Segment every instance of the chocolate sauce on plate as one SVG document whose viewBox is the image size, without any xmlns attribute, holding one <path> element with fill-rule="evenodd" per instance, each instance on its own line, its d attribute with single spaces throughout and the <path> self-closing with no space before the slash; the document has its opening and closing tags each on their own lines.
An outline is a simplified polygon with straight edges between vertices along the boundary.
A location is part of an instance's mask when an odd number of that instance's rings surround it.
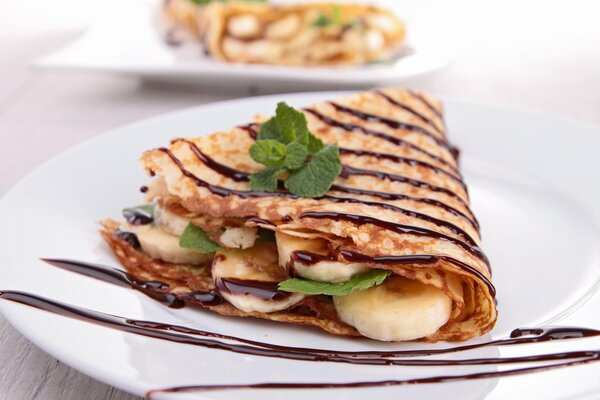
<svg viewBox="0 0 600 400">
<path fill-rule="evenodd" d="M 370 351 L 368 357 L 361 357 L 362 352 L 339 352 L 320 349 L 307 349 L 275 345 L 246 340 L 187 327 L 158 322 L 128 319 L 63 303 L 32 294 L 18 291 L 0 291 L 0 299 L 11 301 L 63 316 L 121 331 L 176 343 L 230 351 L 243 354 L 307 361 L 338 362 L 365 365 L 402 365 L 425 366 L 439 365 L 446 366 L 499 364 L 560 361 L 554 364 L 501 371 L 483 372 L 459 375 L 450 375 L 401 380 L 372 381 L 337 383 L 277 383 L 214 385 L 198 385 L 151 390 L 147 394 L 148 399 L 155 393 L 235 389 L 285 389 L 374 387 L 446 382 L 506 376 L 595 362 L 600 360 L 600 351 L 596 350 L 555 353 L 521 357 L 499 358 L 482 358 L 450 360 L 403 358 L 400 352 L 382 352 Z M 600 335 L 600 331 L 583 328 L 570 327 L 549 329 L 523 329 L 512 333 L 511 338 L 442 350 L 446 352 L 453 352 L 493 345 L 504 345 L 530 343 L 551 340 L 566 340 Z M 521 334 L 528 335 L 530 331 L 543 332 L 530 337 L 520 337 Z M 237 343 L 223 342 L 215 338 L 241 342 Z M 424 350 L 429 354 L 436 352 Z"/>
</svg>

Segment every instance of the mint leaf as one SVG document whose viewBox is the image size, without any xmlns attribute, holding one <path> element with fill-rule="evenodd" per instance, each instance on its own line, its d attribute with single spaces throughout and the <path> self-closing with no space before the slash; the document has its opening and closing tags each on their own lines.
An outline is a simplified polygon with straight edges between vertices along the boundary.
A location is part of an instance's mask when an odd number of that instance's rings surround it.
<svg viewBox="0 0 600 400">
<path fill-rule="evenodd" d="M 249 152 L 250 156 L 257 162 L 264 165 L 272 167 L 281 165 L 286 157 L 288 150 L 285 145 L 275 140 L 269 139 L 264 140 L 259 140 L 250 147 Z"/>
<path fill-rule="evenodd" d="M 307 144 L 308 151 L 310 154 L 314 154 L 319 151 L 323 149 L 325 146 L 322 140 L 311 133 L 309 136 L 308 145 Z"/>
<path fill-rule="evenodd" d="M 189 222 L 179 240 L 179 247 L 197 252 L 206 253 L 214 252 L 220 249 L 220 246 L 209 238 L 207 234 L 199 227 Z"/>
<path fill-rule="evenodd" d="M 257 190 L 271 192 L 275 192 L 277 188 L 278 180 L 279 175 L 285 170 L 283 167 L 268 167 L 256 173 L 255 173 L 250 176 L 250 186 L 252 190 Z"/>
<path fill-rule="evenodd" d="M 292 142 L 296 141 L 304 145 L 308 144 L 308 137 L 310 133 L 308 129 L 306 118 L 303 113 L 289 106 L 284 102 L 279 102 L 276 111 L 276 115 L 266 122 L 261 125 L 258 136 L 258 140 L 272 139 L 287 145 Z"/>
<path fill-rule="evenodd" d="M 250 176 L 250 187 L 254 190 L 259 190 L 272 192 L 276 191 L 279 177 L 283 172 L 288 172 L 289 176 L 284 185 L 291 193 L 306 197 L 316 197 L 321 196 L 329 189 L 341 170 L 341 165 L 338 146 L 335 144 L 325 147 L 324 142 L 309 131 L 305 114 L 279 101 L 276 111 L 276 115 L 261 125 L 257 141 L 249 150 L 250 156 L 257 162 L 268 167 Z"/>
<path fill-rule="evenodd" d="M 311 295 L 320 295 L 343 296 L 347 295 L 357 290 L 364 290 L 382 283 L 392 272 L 387 270 L 379 269 L 373 269 L 363 274 L 352 277 L 349 281 L 340 283 L 319 282 L 310 280 L 295 278 L 289 279 L 279 283 L 278 288 L 282 291 L 300 293 Z"/>
<path fill-rule="evenodd" d="M 341 163 L 337 144 L 331 144 L 314 154 L 309 162 L 299 169 L 290 173 L 289 177 L 285 180 L 284 185 L 291 193 L 305 197 L 318 197 L 324 195 L 329 189 L 341 171 Z"/>
<path fill-rule="evenodd" d="M 331 23 L 330 19 L 322 12 L 312 21 L 311 26 L 316 27 L 322 28 L 327 26 L 331 24 Z"/>
<path fill-rule="evenodd" d="M 332 7 L 331 18 L 331 23 L 334 25 L 341 25 L 343 22 L 343 14 L 342 16 L 343 11 L 340 5 L 335 3 Z"/>
<path fill-rule="evenodd" d="M 154 218 L 154 208 L 155 204 L 149 203 L 151 204 L 137 205 L 139 206 L 125 208 L 122 210 L 122 214 L 125 219 L 130 223 L 134 225 L 142 225 L 152 223 Z"/>
<path fill-rule="evenodd" d="M 293 142 L 287 145 L 287 155 L 285 159 L 284 166 L 289 170 L 294 170 L 300 168 L 304 163 L 308 155 L 307 147 L 297 142 Z"/>
</svg>

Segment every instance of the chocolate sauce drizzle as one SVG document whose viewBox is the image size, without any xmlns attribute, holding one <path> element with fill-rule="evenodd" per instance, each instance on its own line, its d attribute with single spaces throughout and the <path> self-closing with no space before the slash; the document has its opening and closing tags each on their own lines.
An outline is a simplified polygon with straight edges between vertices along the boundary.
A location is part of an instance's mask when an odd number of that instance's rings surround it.
<svg viewBox="0 0 600 400">
<path fill-rule="evenodd" d="M 129 224 L 137 226 L 150 224 L 154 221 L 152 214 L 151 214 L 140 208 L 127 208 L 122 211 L 122 215 Z"/>
<path fill-rule="evenodd" d="M 250 174 L 227 167 L 217 162 L 205 155 L 198 159 L 213 170 L 226 176 L 231 176 L 228 174 L 233 174 L 241 180 L 249 180 Z M 478 225 L 464 214 L 457 210 L 441 202 L 434 200 L 418 198 L 402 195 L 398 195 L 396 200 L 413 200 L 427 203 L 428 204 L 443 208 L 447 211 L 466 219 L 478 232 Z M 385 203 L 378 203 L 354 199 L 346 202 L 362 203 L 373 206 L 380 205 L 385 207 Z M 352 173 L 375 173 L 375 171 L 361 170 L 350 171 L 346 166 L 343 173 L 351 174 Z M 193 142 L 187 141 L 188 145 L 191 147 L 194 154 L 201 152 Z M 415 180 L 411 180 L 414 185 L 421 187 L 427 183 Z M 347 192 L 344 187 L 335 185 L 331 189 Z M 455 195 L 458 200 L 465 204 L 463 200 L 453 193 L 449 191 L 450 195 Z M 326 195 L 321 198 L 328 199 L 337 199 L 332 196 Z M 462 230 L 452 224 L 446 223 L 452 225 L 455 231 Z M 413 213 L 417 217 L 425 214 Z M 433 222 L 432 216 L 428 218 L 429 222 Z M 383 195 L 386 192 L 375 192 Z M 404 209 L 399 208 L 394 208 L 399 211 Z M 280 196 L 285 193 L 279 193 L 276 195 Z M 447 190 L 443 188 L 438 189 L 442 191 Z M 289 196 L 293 199 L 298 197 Z M 402 177 L 397 179 L 406 179 Z"/>
<path fill-rule="evenodd" d="M 452 198 L 461 204 L 467 209 L 469 209 L 468 203 L 456 193 L 449 189 L 422 181 L 404 176 L 375 170 L 356 168 L 345 165 L 343 165 L 340 175 L 342 178 L 346 179 L 350 176 L 369 176 L 374 177 L 380 180 L 386 180 L 403 183 L 416 187 L 435 192 L 442 193 Z"/>
<path fill-rule="evenodd" d="M 459 173 L 457 168 L 446 160 L 417 145 L 388 134 L 382 132 L 369 129 L 359 125 L 339 121 L 317 111 L 316 109 L 309 108 L 303 110 L 314 116 L 322 122 L 327 125 L 339 128 L 349 132 L 358 132 L 365 135 L 376 137 L 391 143 L 397 146 L 404 146 L 426 155 L 432 159 L 446 166 L 450 170 L 456 173 Z"/>
<path fill-rule="evenodd" d="M 216 278 L 215 284 L 220 293 L 224 292 L 234 295 L 251 295 L 263 300 L 281 300 L 290 297 L 291 293 L 278 290 L 278 282 L 269 282 L 253 280 L 230 278 L 222 278 Z"/>
<path fill-rule="evenodd" d="M 496 297 L 496 291 L 494 286 L 488 278 L 476 269 L 461 261 L 449 256 L 423 254 L 409 255 L 371 256 L 366 255 L 352 251 L 343 249 L 339 252 L 345 259 L 352 262 L 356 262 L 380 264 L 433 264 L 442 260 L 447 262 L 475 276 L 483 282 L 487 287 L 489 292 L 492 297 Z"/>
<path fill-rule="evenodd" d="M 0 299 L 16 302 L 59 315 L 139 335 L 173 342 L 229 351 L 249 355 L 281 358 L 293 360 L 347 363 L 363 365 L 399 365 L 430 366 L 477 365 L 561 361 L 550 365 L 461 375 L 438 376 L 405 380 L 340 383 L 274 383 L 239 385 L 199 385 L 151 390 L 147 395 L 149 399 L 152 394 L 163 392 L 179 392 L 226 389 L 276 389 L 340 388 L 384 386 L 444 382 L 507 376 L 582 364 L 600 360 L 600 351 L 596 350 L 555 353 L 520 357 L 498 358 L 480 358 L 449 360 L 414 358 L 440 354 L 456 353 L 485 347 L 517 345 L 560 340 L 579 339 L 600 336 L 600 330 L 577 327 L 520 328 L 512 331 L 509 337 L 485 342 L 440 349 L 424 349 L 397 351 L 337 351 L 284 346 L 260 342 L 183 326 L 157 322 L 130 319 L 86 309 L 52 300 L 33 294 L 15 291 L 0 291 Z M 72 260 L 44 260 L 55 266 L 121 286 L 137 289 L 126 273 L 110 268 Z M 182 301 L 195 301 L 194 295 L 204 300 L 215 298 L 211 293 L 197 293 L 179 296 Z M 157 283 L 152 290 L 158 290 L 161 284 Z M 224 339 L 233 343 L 224 342 L 214 339 Z"/>
<path fill-rule="evenodd" d="M 489 267 L 489 260 L 483 252 L 478 246 L 470 244 L 448 235 L 435 231 L 429 229 L 416 226 L 401 224 L 389 221 L 382 220 L 367 216 L 334 212 L 304 212 L 299 218 L 329 219 L 335 221 L 347 221 L 357 225 L 371 224 L 397 233 L 428 237 L 451 242 L 457 245 L 475 256 L 482 261 Z"/>
<path fill-rule="evenodd" d="M 147 394 L 148 399 L 155 393 L 235 389 L 297 389 L 320 388 L 342 388 L 388 386 L 445 382 L 506 376 L 576 365 L 600 361 L 600 351 L 596 350 L 555 353 L 521 357 L 499 358 L 482 358 L 451 360 L 441 360 L 405 358 L 404 352 L 379 352 L 375 351 L 363 352 L 339 352 L 320 349 L 311 349 L 282 346 L 252 341 L 187 327 L 157 322 L 131 319 L 78 307 L 24 292 L 4 290 L 0 292 L 0 299 L 11 301 L 70 318 L 134 334 L 172 342 L 251 355 L 306 361 L 337 362 L 364 365 L 387 365 L 440 366 L 503 364 L 537 362 L 562 361 L 554 364 L 501 371 L 481 372 L 472 374 L 440 376 L 403 380 L 372 381 L 341 383 L 275 383 L 219 385 L 199 385 L 150 390 Z M 420 354 L 427 355 L 442 352 L 450 353 L 494 345 L 499 346 L 588 337 L 600 335 L 600 331 L 584 328 L 566 327 L 547 329 L 540 328 L 515 330 L 509 338 L 454 348 L 433 350 L 417 350 Z M 215 339 L 226 339 L 239 343 L 229 343 Z M 521 337 L 532 334 L 536 336 L 530 337 Z"/>
<path fill-rule="evenodd" d="M 389 118 L 372 114 L 356 109 L 333 102 L 329 102 L 329 104 L 335 108 L 338 112 L 342 112 L 351 115 L 368 122 L 381 123 L 393 129 L 405 130 L 422 134 L 433 140 L 436 144 L 445 149 L 455 158 L 455 148 L 448 143 L 444 138 L 437 135 L 426 129 L 416 125 L 407 123 Z"/>
<path fill-rule="evenodd" d="M 439 118 L 443 120 L 443 112 L 438 110 L 431 102 L 418 92 L 412 90 L 408 90 L 409 93 L 414 97 L 418 99 L 428 108 Z"/>
<path fill-rule="evenodd" d="M 381 90 L 376 90 L 373 92 L 385 99 L 389 103 L 412 114 L 429 126 L 439 132 L 443 134 L 443 133 L 436 125 L 434 121 L 423 114 L 418 112 L 413 108 L 407 105 L 402 103 L 388 95 Z M 441 120 L 442 118 L 436 112 L 436 116 Z"/>
<path fill-rule="evenodd" d="M 474 216 L 469 216 L 457 209 L 437 200 L 428 198 L 416 197 L 406 195 L 397 193 L 384 192 L 368 190 L 364 189 L 347 187 L 339 185 L 332 185 L 329 191 L 336 191 L 358 195 L 364 195 L 376 197 L 388 200 L 406 200 L 424 203 L 433 206 L 438 207 L 455 216 L 463 219 L 473 226 L 474 229 L 479 232 L 479 224 Z"/>
<path fill-rule="evenodd" d="M 438 174 L 442 174 L 456 182 L 466 191 L 467 187 L 460 177 L 445 170 L 437 167 L 427 162 L 411 158 L 403 157 L 390 154 L 377 152 L 366 150 L 360 150 L 344 148 L 340 148 L 340 154 L 350 154 L 358 156 L 365 156 L 389 160 L 398 163 L 405 163 L 411 166 L 417 166 L 429 169 Z"/>
<path fill-rule="evenodd" d="M 326 261 L 337 261 L 336 257 L 332 255 L 323 255 L 312 252 L 300 250 L 296 250 L 291 253 L 291 259 L 294 261 L 304 265 L 314 265 L 319 262 Z"/>
<path fill-rule="evenodd" d="M 156 281 L 145 281 L 137 279 L 128 273 L 117 269 L 103 266 L 96 264 L 64 259 L 50 259 L 42 258 L 41 260 L 56 267 L 107 282 L 118 286 L 135 289 L 160 302 L 171 308 L 180 308 L 184 306 L 184 302 L 179 299 L 175 295 L 168 292 L 169 285 L 165 283 Z"/>
<path fill-rule="evenodd" d="M 187 144 L 197 158 L 203 163 L 210 168 L 214 170 L 220 174 L 229 178 L 237 182 L 244 181 L 248 181 L 249 174 L 244 172 L 239 171 L 217 162 L 203 153 L 194 142 L 186 139 L 175 139 L 173 143 L 179 142 L 183 142 Z"/>
</svg>

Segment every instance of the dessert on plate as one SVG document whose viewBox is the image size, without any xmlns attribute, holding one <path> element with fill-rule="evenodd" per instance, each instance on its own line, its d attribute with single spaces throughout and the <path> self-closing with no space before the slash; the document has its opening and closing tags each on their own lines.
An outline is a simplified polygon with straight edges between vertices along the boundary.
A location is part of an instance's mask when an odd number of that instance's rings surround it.
<svg viewBox="0 0 600 400">
<path fill-rule="evenodd" d="M 448 141 L 440 102 L 426 93 L 402 89 L 384 89 L 358 93 L 299 110 L 279 102 L 274 116 L 258 116 L 253 123 L 195 138 L 174 138 L 169 145 L 144 152 L 140 163 L 151 179 L 143 189 L 147 203 L 124 210 L 125 221 L 104 220 L 102 234 L 128 273 L 141 280 L 156 280 L 169 285 L 153 288 L 226 316 L 255 317 L 279 322 L 313 326 L 336 335 L 361 336 L 384 341 L 463 341 L 488 332 L 495 324 L 497 312 L 489 262 L 480 247 L 479 225 L 469 206 L 469 195 L 458 166 L 458 151 Z"/>
<path fill-rule="evenodd" d="M 251 1 L 218 1 L 168 0 L 163 3 L 162 12 L 171 28 L 187 32 L 190 37 L 202 43 L 206 53 L 217 60 L 232 63 L 252 63 L 299 66 L 338 65 L 353 65 L 386 60 L 400 54 L 405 37 L 405 25 L 392 12 L 376 6 L 357 3 L 301 3 L 286 5 L 276 5 L 265 2 Z"/>
</svg>

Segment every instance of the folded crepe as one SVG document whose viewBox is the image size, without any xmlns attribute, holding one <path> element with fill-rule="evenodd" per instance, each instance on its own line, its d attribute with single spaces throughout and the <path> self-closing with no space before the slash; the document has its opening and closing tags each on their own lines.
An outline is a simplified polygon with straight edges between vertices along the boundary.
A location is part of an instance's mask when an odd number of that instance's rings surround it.
<svg viewBox="0 0 600 400">
<path fill-rule="evenodd" d="M 404 24 L 391 12 L 372 5 L 345 3 L 301 3 L 290 5 L 272 5 L 267 3 L 248 1 L 214 2 L 199 6 L 188 0 L 169 0 L 163 4 L 163 13 L 172 24 L 189 32 L 202 42 L 207 52 L 220 61 L 304 66 L 317 65 L 342 65 L 359 64 L 391 58 L 399 51 L 405 36 Z"/>
<path fill-rule="evenodd" d="M 400 89 L 364 92 L 302 109 L 310 131 L 325 143 L 338 143 L 342 170 L 324 196 L 312 198 L 295 195 L 280 187 L 275 193 L 250 189 L 249 176 L 263 168 L 248 154 L 266 117 L 258 117 L 254 123 L 196 138 L 175 139 L 166 147 L 145 151 L 140 162 L 152 179 L 145 189 L 148 201 L 154 201 L 152 216 L 127 213 L 128 222 L 105 221 L 103 235 L 128 272 L 139 279 L 156 280 L 169 285 L 154 290 L 170 293 L 223 315 L 256 317 L 276 321 L 315 326 L 337 335 L 364 336 L 380 340 L 462 341 L 488 332 L 495 324 L 497 312 L 489 262 L 480 248 L 479 224 L 469 207 L 468 192 L 458 168 L 457 151 L 447 140 L 440 102 L 425 93 Z M 205 242 L 202 251 L 190 250 L 182 241 L 192 230 Z M 222 302 L 206 301 L 205 293 L 213 291 L 223 296 Z"/>
</svg>

